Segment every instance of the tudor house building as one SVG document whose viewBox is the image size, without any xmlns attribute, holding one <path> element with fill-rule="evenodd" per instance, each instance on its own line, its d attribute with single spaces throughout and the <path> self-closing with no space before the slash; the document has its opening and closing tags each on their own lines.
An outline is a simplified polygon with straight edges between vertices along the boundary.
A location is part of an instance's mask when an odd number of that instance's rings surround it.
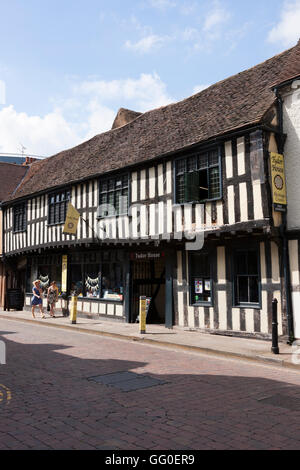
<svg viewBox="0 0 300 470">
<path fill-rule="evenodd" d="M 291 271 L 287 270 L 288 262 L 287 247 L 298 252 L 299 235 L 287 242 L 286 213 L 274 209 L 272 197 L 270 152 L 282 153 L 284 144 L 288 145 L 283 124 L 284 109 L 279 94 L 287 90 L 274 85 L 289 68 L 300 48 L 300 44 L 252 68 L 218 83 L 183 101 L 141 114 L 121 109 L 112 129 L 76 147 L 32 164 L 19 187 L 4 203 L 3 245 L 6 259 L 17 268 L 21 259 L 27 261 L 23 281 L 26 285 L 26 307 L 30 306 L 32 280 L 39 278 L 45 289 L 55 279 L 62 294 L 57 307 L 67 310 L 69 295 L 78 294 L 78 310 L 81 315 L 100 316 L 127 322 L 136 322 L 139 296 L 145 295 L 151 299 L 147 321 L 220 333 L 271 337 L 272 299 L 278 299 L 279 335 L 291 335 L 293 309 L 299 301 L 299 257 L 291 259 Z M 63 228 L 69 201 L 81 215 L 76 236 L 63 234 Z M 294 298 L 289 299 L 290 279 L 295 283 Z M 289 82 L 287 94 L 294 85 Z"/>
</svg>

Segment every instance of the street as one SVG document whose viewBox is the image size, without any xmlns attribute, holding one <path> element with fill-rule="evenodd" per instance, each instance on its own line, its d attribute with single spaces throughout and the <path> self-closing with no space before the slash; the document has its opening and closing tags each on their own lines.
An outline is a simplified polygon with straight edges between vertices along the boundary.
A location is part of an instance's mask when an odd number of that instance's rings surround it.
<svg viewBox="0 0 300 470">
<path fill-rule="evenodd" d="M 1 319 L 0 338 L 6 345 L 6 365 L 0 365 L 0 449 L 20 450 L 26 449 L 179 450 L 246 449 L 300 449 L 300 373 L 278 367 L 222 358 L 215 358 L 195 353 L 163 349 L 159 347 L 54 328 Z"/>
</svg>

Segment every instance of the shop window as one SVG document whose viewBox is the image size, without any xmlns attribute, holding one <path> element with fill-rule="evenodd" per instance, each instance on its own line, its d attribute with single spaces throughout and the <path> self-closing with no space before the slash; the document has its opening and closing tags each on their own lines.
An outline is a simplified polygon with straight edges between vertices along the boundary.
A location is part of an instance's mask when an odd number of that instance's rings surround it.
<svg viewBox="0 0 300 470">
<path fill-rule="evenodd" d="M 260 286 L 259 263 L 259 254 L 257 250 L 243 250 L 235 252 L 234 263 L 234 271 L 235 275 L 234 279 L 235 297 L 235 304 L 240 305 L 259 304 L 260 300 Z"/>
<path fill-rule="evenodd" d="M 26 203 L 22 203 L 17 205 L 13 207 L 13 231 L 14 233 L 26 231 L 27 227 L 27 216 Z"/>
<path fill-rule="evenodd" d="M 80 264 L 72 264 L 74 265 L 70 265 L 69 275 L 70 283 L 70 295 L 83 296 L 84 294 L 84 279 L 82 265 Z"/>
<path fill-rule="evenodd" d="M 88 264 L 86 265 L 85 266 L 85 295 L 86 297 L 95 298 L 99 298 L 100 294 L 100 273 L 99 264 Z"/>
<path fill-rule="evenodd" d="M 122 261 L 119 257 L 119 251 L 112 252 L 105 250 L 100 257 L 99 252 L 81 253 L 75 253 L 70 256 L 69 281 L 70 289 L 70 293 L 81 297 L 94 298 L 100 298 L 108 300 L 123 300 L 123 266 Z"/>
<path fill-rule="evenodd" d="M 201 153 L 184 158 L 176 161 L 176 203 L 201 202 L 208 200 L 213 200 L 221 198 L 221 159 L 219 149 L 215 149 L 210 151 Z"/>
<path fill-rule="evenodd" d="M 102 264 L 101 281 L 101 296 L 103 299 L 118 300 L 123 300 L 123 268 L 121 263 L 117 262 L 106 262 Z"/>
<path fill-rule="evenodd" d="M 189 258 L 190 274 L 190 281 L 191 303 L 194 304 L 205 304 L 212 305 L 212 287 L 211 264 L 211 258 L 208 253 L 191 253 Z"/>
<path fill-rule="evenodd" d="M 71 295 L 76 295 L 80 297 L 88 298 L 123 301 L 123 256 L 122 252 L 105 250 L 102 254 L 100 251 L 94 252 L 79 252 L 68 254 L 68 293 Z M 45 294 L 51 282 L 55 280 L 61 295 L 62 265 L 62 254 L 57 255 L 39 256 L 28 259 L 27 267 L 28 273 L 27 291 L 31 293 L 32 287 L 32 282 L 39 278 Z"/>
<path fill-rule="evenodd" d="M 99 206 L 98 215 L 101 219 L 103 217 L 125 215 L 128 213 L 128 206 L 129 184 L 129 178 L 128 174 L 120 175 L 120 176 L 107 179 L 101 179 L 99 183 Z"/>
<path fill-rule="evenodd" d="M 51 282 L 55 281 L 59 291 L 59 294 L 61 294 L 61 277 L 62 273 L 61 264 L 61 255 L 50 255 L 48 256 L 44 256 L 33 258 L 29 258 L 27 261 L 27 269 L 28 275 L 26 288 L 27 292 L 31 292 L 32 288 L 32 284 L 34 280 L 39 279 L 41 282 L 41 286 L 45 295 L 49 286 Z"/>
<path fill-rule="evenodd" d="M 68 203 L 70 202 L 70 191 L 62 191 L 49 195 L 48 206 L 48 225 L 60 224 L 65 223 L 66 216 L 67 212 Z"/>
</svg>

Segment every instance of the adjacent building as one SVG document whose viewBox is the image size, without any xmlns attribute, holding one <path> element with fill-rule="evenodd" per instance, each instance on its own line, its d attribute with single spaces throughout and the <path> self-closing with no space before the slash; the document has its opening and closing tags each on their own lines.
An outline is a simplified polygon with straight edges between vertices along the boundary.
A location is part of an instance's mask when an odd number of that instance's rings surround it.
<svg viewBox="0 0 300 470">
<path fill-rule="evenodd" d="M 9 259 L 4 265 L 4 256 L 5 254 L 3 248 L 4 243 L 3 236 L 3 212 L 1 206 L 1 202 L 11 196 L 24 177 L 29 167 L 0 161 L 0 308 L 3 308 L 5 303 L 5 294 L 7 289 L 14 287 L 20 282 L 17 271 L 11 269 Z"/>
<path fill-rule="evenodd" d="M 3 243 L 6 260 L 13 266 L 26 293 L 26 307 L 30 305 L 32 281 L 38 277 L 45 289 L 55 279 L 60 290 L 59 308 L 67 308 L 68 296 L 77 293 L 79 313 L 90 317 L 99 316 L 133 323 L 137 320 L 139 296 L 144 295 L 149 299 L 148 321 L 232 335 L 269 337 L 271 332 L 272 299 L 278 300 L 280 334 L 292 336 L 299 306 L 299 250 L 300 218 L 297 204 L 300 139 L 299 84 L 296 79 L 300 74 L 299 58 L 300 44 L 252 68 L 220 82 L 185 100 L 141 114 L 121 109 L 112 129 L 76 147 L 32 164 L 15 192 L 3 205 Z M 288 198 L 292 207 L 287 217 L 284 206 L 274 206 L 272 194 L 271 153 L 285 154 L 288 179 Z M 69 201 L 81 215 L 76 236 L 65 234 L 63 230 Z M 292 252 L 289 271 L 288 249 Z"/>
<path fill-rule="evenodd" d="M 278 99 L 278 105 L 281 116 L 280 128 L 283 135 L 283 139 L 280 152 L 284 153 L 285 157 L 288 208 L 286 220 L 286 235 L 288 245 L 287 250 L 289 254 L 290 276 L 289 283 L 290 307 L 293 317 L 294 336 L 300 339 L 300 248 L 299 244 L 300 236 L 300 187 L 299 183 L 300 179 L 300 43 L 291 53 L 289 62 L 275 82 L 274 89 Z"/>
</svg>

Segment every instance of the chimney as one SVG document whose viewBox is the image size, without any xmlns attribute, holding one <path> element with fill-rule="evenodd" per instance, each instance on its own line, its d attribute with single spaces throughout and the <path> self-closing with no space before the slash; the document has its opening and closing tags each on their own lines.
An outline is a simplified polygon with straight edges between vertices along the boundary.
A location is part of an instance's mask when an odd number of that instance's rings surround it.
<svg viewBox="0 0 300 470">
<path fill-rule="evenodd" d="M 111 129 L 115 129 L 123 126 L 131 122 L 141 115 L 142 113 L 137 112 L 123 108 L 120 108 L 117 114 Z"/>
</svg>

